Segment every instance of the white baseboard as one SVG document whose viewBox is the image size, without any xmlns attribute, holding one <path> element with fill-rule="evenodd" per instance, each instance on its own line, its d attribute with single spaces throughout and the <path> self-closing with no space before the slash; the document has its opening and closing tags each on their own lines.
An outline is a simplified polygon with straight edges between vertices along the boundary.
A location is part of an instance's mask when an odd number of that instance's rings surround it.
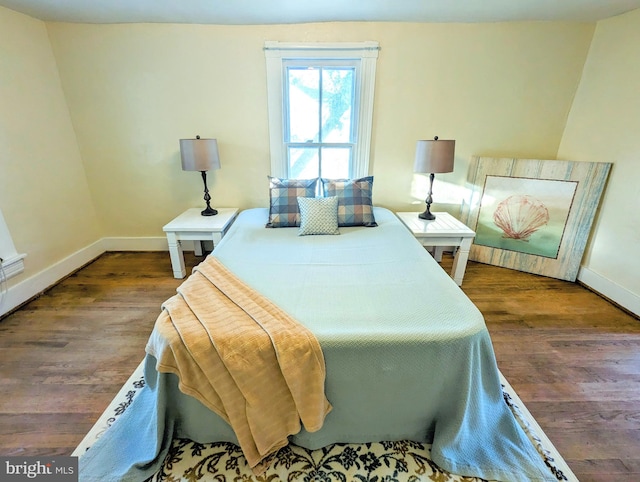
<svg viewBox="0 0 640 482">
<path fill-rule="evenodd" d="M 168 251 L 168 243 L 166 237 L 107 237 L 102 239 L 104 251 Z"/>
<path fill-rule="evenodd" d="M 103 238 L 56 263 L 48 268 L 8 288 L 0 307 L 0 317 L 35 297 L 67 276 L 107 251 L 168 251 L 168 245 L 166 237 L 121 238 L 112 237 Z"/>
<path fill-rule="evenodd" d="M 4 276 L 8 279 L 21 273 L 24 271 L 24 258 L 27 256 L 24 254 L 18 254 L 4 259 L 0 258 L 0 265 L 4 272 Z"/>
<path fill-rule="evenodd" d="M 167 237 L 145 237 L 135 238 L 111 237 L 102 239 L 105 251 L 169 251 Z M 183 240 L 181 241 L 184 251 L 193 251 L 195 241 Z M 203 240 L 205 249 L 211 251 L 213 247 L 212 241 Z"/>
<path fill-rule="evenodd" d="M 165 237 L 121 238 L 108 236 L 82 249 L 44 270 L 10 287 L 7 292 L 0 309 L 0 317 L 29 300 L 97 257 L 107 251 L 168 251 L 168 245 Z M 638 316 L 640 316 L 640 296 L 587 268 L 581 267 L 577 277 L 580 282 Z"/>
<path fill-rule="evenodd" d="M 637 316 L 640 316 L 640 295 L 634 293 L 601 275 L 585 267 L 581 267 L 578 273 L 577 279 L 582 283 Z"/>
<path fill-rule="evenodd" d="M 78 251 L 38 273 L 8 288 L 6 295 L 0 308 L 0 316 L 13 310 L 41 293 L 68 275 L 91 261 L 105 252 L 102 240 L 100 240 Z"/>
</svg>

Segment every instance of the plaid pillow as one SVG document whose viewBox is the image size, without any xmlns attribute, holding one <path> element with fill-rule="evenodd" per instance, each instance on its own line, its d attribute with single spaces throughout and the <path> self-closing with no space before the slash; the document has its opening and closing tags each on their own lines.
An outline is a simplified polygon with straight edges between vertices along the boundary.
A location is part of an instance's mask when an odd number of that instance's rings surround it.
<svg viewBox="0 0 640 482">
<path fill-rule="evenodd" d="M 269 176 L 270 186 L 270 204 L 269 219 L 266 227 L 295 227 L 300 225 L 300 216 L 297 199 L 299 197 L 315 197 L 318 179 L 309 179 L 305 180 L 293 179 L 282 179 Z"/>
<path fill-rule="evenodd" d="M 369 176 L 353 180 L 345 179 L 321 179 L 323 187 L 323 196 L 330 197 L 336 196 L 338 199 L 338 226 L 357 226 L 361 225 L 371 227 L 377 226 L 373 212 L 372 194 L 373 176 Z"/>
</svg>

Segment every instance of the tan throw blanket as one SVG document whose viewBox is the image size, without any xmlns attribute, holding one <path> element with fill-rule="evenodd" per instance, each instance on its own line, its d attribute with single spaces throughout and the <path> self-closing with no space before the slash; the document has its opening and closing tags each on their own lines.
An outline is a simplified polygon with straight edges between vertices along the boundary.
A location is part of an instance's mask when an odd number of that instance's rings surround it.
<svg viewBox="0 0 640 482">
<path fill-rule="evenodd" d="M 209 256 L 178 289 L 178 293 L 164 303 L 146 350 L 158 360 L 158 371 L 178 374 L 180 390 L 194 397 L 229 423 L 234 431 L 249 464 L 257 475 L 267 468 L 270 456 L 288 443 L 287 437 L 300 431 L 302 422 L 307 431 L 312 432 L 320 429 L 331 407 L 324 394 L 325 372 L 324 358 L 318 342 L 311 332 L 264 297 L 246 285 L 222 265 L 216 258 Z"/>
</svg>

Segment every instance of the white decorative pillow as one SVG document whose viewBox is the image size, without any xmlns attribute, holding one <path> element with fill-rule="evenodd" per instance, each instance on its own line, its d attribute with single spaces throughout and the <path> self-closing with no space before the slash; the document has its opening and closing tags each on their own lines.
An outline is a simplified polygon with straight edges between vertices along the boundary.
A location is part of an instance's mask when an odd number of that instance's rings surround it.
<svg viewBox="0 0 640 482">
<path fill-rule="evenodd" d="M 338 197 L 328 197 L 317 198 L 299 197 L 297 198 L 300 214 L 300 227 L 298 235 L 302 236 L 307 235 L 335 235 L 339 234 L 338 223 Z"/>
</svg>

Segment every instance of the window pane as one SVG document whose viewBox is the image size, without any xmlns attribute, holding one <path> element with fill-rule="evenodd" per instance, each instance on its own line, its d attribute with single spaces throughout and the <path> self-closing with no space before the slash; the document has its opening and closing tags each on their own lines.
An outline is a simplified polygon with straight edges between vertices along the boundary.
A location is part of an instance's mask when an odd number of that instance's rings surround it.
<svg viewBox="0 0 640 482">
<path fill-rule="evenodd" d="M 308 142 L 306 141 L 318 142 L 319 134 L 320 90 L 320 70 L 312 68 L 287 68 L 287 74 L 288 90 L 289 96 L 288 100 L 289 116 L 289 131 L 288 142 Z"/>
<path fill-rule="evenodd" d="M 322 138 L 321 142 L 351 142 L 352 110 L 354 83 L 354 68 L 322 68 Z"/>
<path fill-rule="evenodd" d="M 291 147 L 288 149 L 289 159 L 289 177 L 299 179 L 308 179 L 318 177 L 319 169 L 319 153 L 318 148 Z"/>
<path fill-rule="evenodd" d="M 335 179 L 340 179 L 349 178 L 350 168 L 351 147 L 342 148 L 328 147 L 326 148 L 322 148 L 322 158 L 321 177 Z"/>
</svg>

